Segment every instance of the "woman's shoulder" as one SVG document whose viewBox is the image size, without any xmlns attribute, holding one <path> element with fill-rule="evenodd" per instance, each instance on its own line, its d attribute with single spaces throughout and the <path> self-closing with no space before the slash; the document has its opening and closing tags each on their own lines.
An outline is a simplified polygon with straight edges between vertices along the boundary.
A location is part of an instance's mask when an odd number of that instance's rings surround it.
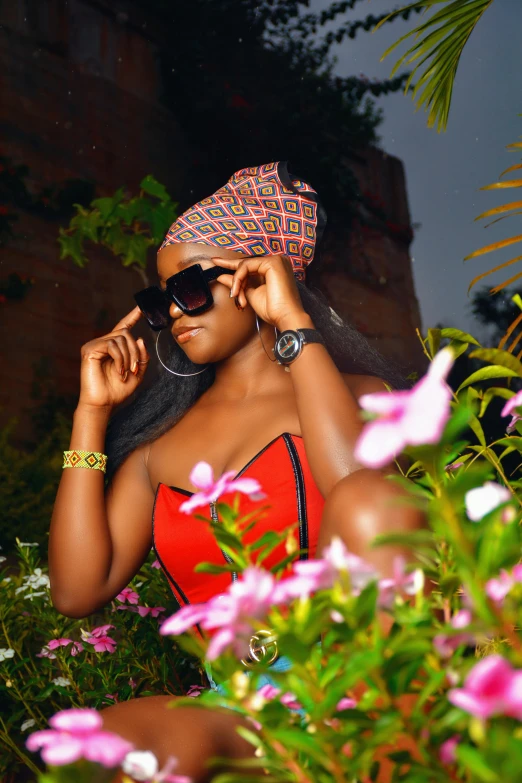
<svg viewBox="0 0 522 783">
<path fill-rule="evenodd" d="M 384 380 L 376 376 L 370 375 L 365 375 L 346 373 L 342 373 L 343 379 L 350 390 L 355 397 L 358 398 L 365 394 L 369 394 L 379 392 L 385 392 L 387 389 Z"/>
</svg>

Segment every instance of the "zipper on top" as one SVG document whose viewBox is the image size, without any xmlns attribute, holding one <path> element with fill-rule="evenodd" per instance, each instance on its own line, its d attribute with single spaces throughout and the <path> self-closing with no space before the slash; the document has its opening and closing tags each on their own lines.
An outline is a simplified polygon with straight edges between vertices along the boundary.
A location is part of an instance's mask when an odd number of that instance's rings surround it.
<svg viewBox="0 0 522 783">
<path fill-rule="evenodd" d="M 219 520 L 216 506 L 216 502 L 210 502 L 209 506 L 210 508 L 211 517 L 214 522 L 218 522 Z M 229 555 L 222 549 L 220 548 L 222 554 L 227 563 L 232 564 L 233 562 Z M 238 575 L 236 571 L 231 572 L 232 580 L 234 582 L 238 580 Z"/>
</svg>

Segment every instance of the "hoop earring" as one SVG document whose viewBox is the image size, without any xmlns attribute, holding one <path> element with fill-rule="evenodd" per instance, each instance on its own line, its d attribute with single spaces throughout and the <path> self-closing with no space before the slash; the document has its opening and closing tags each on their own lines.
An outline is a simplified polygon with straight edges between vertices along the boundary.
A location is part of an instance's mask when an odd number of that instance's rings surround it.
<svg viewBox="0 0 522 783">
<path fill-rule="evenodd" d="M 156 343 L 156 352 L 159 360 L 161 364 L 165 369 L 171 373 L 181 377 L 188 377 L 197 375 L 202 373 L 208 369 L 210 365 L 208 365 L 201 370 L 197 372 L 185 374 L 176 372 L 167 367 L 162 360 L 159 354 L 158 346 L 159 340 L 162 330 L 158 332 Z"/>
<path fill-rule="evenodd" d="M 266 354 L 270 361 L 275 362 L 278 360 L 274 357 L 271 357 L 266 348 L 262 338 L 260 330 L 259 323 L 258 315 L 256 313 L 256 326 L 259 336 L 261 343 Z M 277 336 L 277 329 L 274 325 L 275 336 L 277 341 L 278 334 Z"/>
</svg>

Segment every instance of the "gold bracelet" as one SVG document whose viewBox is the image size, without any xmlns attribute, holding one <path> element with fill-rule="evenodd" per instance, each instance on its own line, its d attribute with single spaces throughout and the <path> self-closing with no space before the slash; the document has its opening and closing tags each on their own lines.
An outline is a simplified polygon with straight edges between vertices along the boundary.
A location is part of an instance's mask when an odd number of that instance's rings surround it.
<svg viewBox="0 0 522 783">
<path fill-rule="evenodd" d="M 72 450 L 68 451 L 64 451 L 64 458 L 63 469 L 68 468 L 87 468 L 96 470 L 100 470 L 105 473 L 106 472 L 107 456 L 104 454 L 97 452 L 78 450 Z"/>
</svg>

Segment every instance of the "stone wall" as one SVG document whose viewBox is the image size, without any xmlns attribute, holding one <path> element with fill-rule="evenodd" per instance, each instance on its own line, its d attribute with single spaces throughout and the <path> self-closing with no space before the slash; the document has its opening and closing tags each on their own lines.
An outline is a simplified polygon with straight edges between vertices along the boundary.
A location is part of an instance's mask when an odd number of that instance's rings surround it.
<svg viewBox="0 0 522 783">
<path fill-rule="evenodd" d="M 111 3 L 100 0 L 17 0 L 0 0 L 0 152 L 29 167 L 34 188 L 78 178 L 96 182 L 98 194 L 109 194 L 122 185 L 133 192 L 144 175 L 150 173 L 166 184 L 173 197 L 190 191 L 191 146 L 172 113 L 159 103 L 161 89 L 157 55 L 158 31 L 153 31 L 149 22 L 128 15 L 125 2 Z M 132 293 L 144 285 L 137 274 L 124 268 L 109 254 L 94 247 L 89 253 L 90 263 L 81 270 L 69 260 L 59 260 L 58 224 L 24 212 L 15 226 L 16 237 L 1 249 L 0 277 L 14 271 L 34 277 L 36 282 L 22 301 L 8 301 L 0 306 L 0 359 L 6 381 L 0 387 L 0 419 L 18 415 L 23 437 L 31 437 L 27 414 L 34 405 L 31 392 L 35 369 L 48 361 L 60 391 L 71 396 L 78 392 L 80 346 L 95 335 L 104 333 L 133 306 Z M 356 324 L 385 354 L 404 360 L 410 370 L 423 364 L 414 330 L 421 322 L 412 281 L 408 242 L 386 233 L 365 237 L 356 232 L 348 240 L 339 235 L 327 237 L 321 268 L 315 269 L 311 280 L 325 291 L 335 309 Z M 362 188 L 382 197 L 390 220 L 401 225 L 410 223 L 402 162 L 374 148 L 353 164 Z"/>
</svg>

